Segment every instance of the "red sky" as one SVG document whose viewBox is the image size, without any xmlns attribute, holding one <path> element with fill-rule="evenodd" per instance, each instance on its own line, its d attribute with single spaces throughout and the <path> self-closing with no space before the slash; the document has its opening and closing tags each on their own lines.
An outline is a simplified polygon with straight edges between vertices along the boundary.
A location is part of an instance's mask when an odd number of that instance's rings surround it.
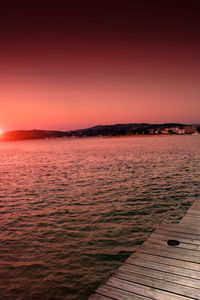
<svg viewBox="0 0 200 300">
<path fill-rule="evenodd" d="M 131 7 L 125 1 L 118 5 L 94 4 L 94 1 L 78 1 L 73 5 L 64 5 L 58 2 L 44 2 L 42 6 L 39 2 L 24 2 L 18 1 L 16 5 L 1 10 L 0 33 L 1 42 L 0 49 L 0 99 L 1 103 L 0 116 L 0 126 L 3 130 L 26 129 L 52 129 L 67 130 L 87 127 L 99 124 L 128 123 L 143 122 L 158 123 L 167 122 L 200 123 L 200 90 L 199 86 L 200 68 L 199 16 L 196 5 L 197 1 L 191 1 L 188 7 L 177 1 L 169 6 L 150 1 L 142 1 L 138 4 Z"/>
</svg>

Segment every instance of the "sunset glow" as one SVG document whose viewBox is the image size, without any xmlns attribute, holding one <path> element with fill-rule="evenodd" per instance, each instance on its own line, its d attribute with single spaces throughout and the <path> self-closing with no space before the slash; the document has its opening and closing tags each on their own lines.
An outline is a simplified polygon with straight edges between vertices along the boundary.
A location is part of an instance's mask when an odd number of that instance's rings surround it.
<svg viewBox="0 0 200 300">
<path fill-rule="evenodd" d="M 183 3 L 181 9 L 173 5 L 173 9 L 161 9 L 151 4 L 135 4 L 135 8 L 130 11 L 117 3 L 113 14 L 113 7 L 106 5 L 106 10 L 96 5 L 87 7 L 80 4 L 79 8 L 72 4 L 67 7 L 52 7 L 48 3 L 48 8 L 40 6 L 40 12 L 30 4 L 28 12 L 31 15 L 20 16 L 20 10 L 16 9 L 17 14 L 11 17 L 4 15 L 1 20 L 5 26 L 4 33 L 1 38 L 0 61 L 1 65 L 0 76 L 1 85 L 0 92 L 1 106 L 0 117 L 5 130 L 26 129 L 46 129 L 69 130 L 87 127 L 100 124 L 127 123 L 138 122 L 160 123 L 164 122 L 199 123 L 200 107 L 200 92 L 199 88 L 200 68 L 200 60 L 199 56 L 200 48 L 198 28 L 195 23 L 199 18 L 198 14 L 188 8 L 184 10 Z M 169 22 L 169 11 L 174 11 Z M 16 23 L 16 26 L 8 25 Z"/>
</svg>

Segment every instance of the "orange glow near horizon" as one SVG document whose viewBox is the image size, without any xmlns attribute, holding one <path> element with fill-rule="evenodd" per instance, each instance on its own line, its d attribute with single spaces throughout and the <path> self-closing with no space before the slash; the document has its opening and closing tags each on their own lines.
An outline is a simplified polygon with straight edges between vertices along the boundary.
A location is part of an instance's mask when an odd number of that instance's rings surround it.
<svg viewBox="0 0 200 300">
<path fill-rule="evenodd" d="M 173 122 L 190 124 L 191 123 L 199 123 L 199 116 L 200 106 L 198 88 L 196 82 L 191 78 L 180 78 L 174 74 L 172 79 L 154 70 L 154 74 L 148 74 L 146 69 L 146 73 L 141 73 L 136 76 L 132 73 L 127 74 L 125 79 L 120 73 L 106 76 L 102 78 L 97 74 L 93 74 L 84 79 L 82 76 L 76 76 L 69 78 L 65 75 L 60 82 L 55 78 L 33 77 L 22 74 L 16 78 L 9 76 L 3 79 L 5 84 L 1 86 L 0 97 L 4 102 L 1 107 L 0 118 L 5 130 L 34 129 L 70 130 L 83 128 L 100 125 L 119 123 L 162 123 Z M 7 88 L 12 85 L 12 89 Z"/>
</svg>

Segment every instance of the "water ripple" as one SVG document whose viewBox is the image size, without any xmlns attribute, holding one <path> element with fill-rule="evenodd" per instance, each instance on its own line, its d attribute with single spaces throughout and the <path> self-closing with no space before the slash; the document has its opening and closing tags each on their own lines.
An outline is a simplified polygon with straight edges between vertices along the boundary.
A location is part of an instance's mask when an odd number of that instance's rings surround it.
<svg viewBox="0 0 200 300">
<path fill-rule="evenodd" d="M 200 143 L 199 136 L 146 137 L 73 139 L 17 142 L 0 144 L 0 174 L 1 178 L 0 193 L 0 222 L 1 226 L 0 255 L 0 278 L 1 296 L 5 299 L 51 299 L 84 300 L 102 282 L 135 250 L 162 221 L 175 222 L 182 217 L 192 201 L 199 197 L 200 183 L 200 157 L 199 153 Z"/>
</svg>

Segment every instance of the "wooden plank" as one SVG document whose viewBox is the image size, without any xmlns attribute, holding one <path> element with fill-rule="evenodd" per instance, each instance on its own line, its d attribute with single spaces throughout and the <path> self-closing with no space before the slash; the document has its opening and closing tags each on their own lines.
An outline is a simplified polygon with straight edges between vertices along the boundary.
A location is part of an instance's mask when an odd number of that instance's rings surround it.
<svg viewBox="0 0 200 300">
<path fill-rule="evenodd" d="M 160 236 L 165 236 L 166 242 L 168 241 L 168 237 L 174 237 L 180 241 L 185 241 L 185 243 L 190 243 L 198 245 L 200 245 L 200 240 L 198 238 L 194 238 L 191 236 L 190 238 L 190 236 L 183 233 L 175 232 L 169 232 L 162 230 L 164 231 L 158 231 L 152 234 L 149 238 L 149 239 L 153 237 L 155 238 Z"/>
<path fill-rule="evenodd" d="M 180 248 L 177 246 L 171 247 L 173 246 L 169 246 L 166 244 L 162 245 L 156 244 L 151 243 L 149 239 L 147 242 L 143 243 L 143 244 L 140 249 L 145 249 L 143 248 L 150 249 L 166 251 L 168 252 L 182 255 L 182 257 L 186 257 L 185 256 L 189 257 L 191 256 L 197 258 L 197 259 L 200 263 L 200 253 L 199 251 L 184 249 Z"/>
<path fill-rule="evenodd" d="M 173 234 L 173 233 L 169 235 L 167 233 L 163 232 L 161 233 L 163 234 L 153 233 L 150 237 L 150 238 L 159 239 L 160 237 L 164 237 L 165 235 L 166 239 L 166 243 L 168 239 L 173 239 L 177 240 L 177 239 L 181 242 L 189 244 L 198 245 L 198 246 L 200 245 L 200 241 L 199 240 L 186 238 L 181 237 L 177 234 Z"/>
<path fill-rule="evenodd" d="M 168 226 L 167 228 L 163 228 L 161 227 L 157 229 L 159 230 L 167 231 L 171 232 L 174 232 L 186 234 L 191 234 L 196 236 L 196 238 L 198 238 L 200 234 L 200 227 L 191 225 L 189 226 L 185 224 L 180 224 L 179 222 L 179 226 L 175 228 L 172 226 Z M 154 231 L 155 232 L 158 230 Z"/>
<path fill-rule="evenodd" d="M 114 278 L 116 277 L 124 280 L 127 281 L 136 283 L 160 290 L 184 296 L 190 297 L 196 299 L 200 299 L 200 289 L 195 288 L 193 287 L 189 287 L 185 285 L 182 285 L 172 282 L 165 281 L 160 279 L 144 275 L 137 274 L 133 273 L 129 274 L 131 273 L 121 270 L 114 274 Z"/>
<path fill-rule="evenodd" d="M 152 247 L 148 246 L 144 246 L 140 248 L 140 253 L 144 253 L 153 255 L 163 257 L 170 258 L 175 260 L 179 260 L 186 263 L 194 263 L 197 265 L 199 272 L 200 270 L 200 257 L 195 257 L 191 255 L 184 255 L 174 251 L 173 253 L 163 250 L 158 250 Z M 198 265 L 199 263 L 199 267 Z"/>
<path fill-rule="evenodd" d="M 181 219 L 180 224 L 195 224 L 199 226 L 200 224 L 200 220 L 198 219 L 186 217 L 185 216 L 184 220 L 182 220 Z"/>
<path fill-rule="evenodd" d="M 171 234 L 181 237 L 190 239 L 195 240 L 199 240 L 200 242 L 200 235 L 198 234 L 190 233 L 182 231 L 183 232 L 178 232 L 178 228 L 177 231 L 173 230 L 175 231 L 171 231 L 162 229 L 159 229 L 155 231 L 154 234 L 158 234 L 160 233 L 165 234 L 165 233 L 169 234 L 173 233 Z"/>
<path fill-rule="evenodd" d="M 200 210 L 199 212 L 200 208 L 200 206 L 198 209 L 194 209 L 188 210 L 184 217 L 181 219 L 183 219 L 188 216 L 190 215 L 199 216 L 200 216 Z"/>
<path fill-rule="evenodd" d="M 199 216 L 200 218 L 200 214 L 199 211 L 195 210 L 191 210 L 187 212 L 187 213 L 183 218 L 186 216 L 192 215 L 197 216 Z"/>
<path fill-rule="evenodd" d="M 199 295 L 200 293 L 200 285 L 199 280 L 188 277 L 183 276 L 182 272 L 181 271 L 181 275 L 174 274 L 166 272 L 166 270 L 163 271 L 159 269 L 153 269 L 148 267 L 133 265 L 128 264 L 124 264 L 119 268 L 119 272 L 121 271 L 125 271 L 128 273 L 133 274 L 133 273 L 137 274 L 151 277 L 155 278 L 174 283 L 181 284 L 186 286 L 193 287 L 199 289 Z"/>
<path fill-rule="evenodd" d="M 101 295 L 97 294 L 93 294 L 87 299 L 92 300 L 106 300 L 115 299 L 113 298 L 108 297 Z"/>
<path fill-rule="evenodd" d="M 189 213 L 190 214 L 186 214 L 188 215 L 184 217 L 181 221 L 184 221 L 185 218 L 196 219 L 198 222 L 200 219 L 200 215 L 199 214 Z"/>
<path fill-rule="evenodd" d="M 195 212 L 191 212 L 193 211 L 189 212 L 180 220 L 185 220 L 183 219 L 190 217 L 188 218 L 192 217 L 190 218 L 194 218 L 197 219 L 195 218 L 199 219 L 200 217 L 200 213 L 198 212 L 199 213 Z"/>
<path fill-rule="evenodd" d="M 183 238 L 179 236 L 171 235 L 157 234 L 155 235 L 151 235 L 147 241 L 152 242 L 150 243 L 155 243 L 155 242 L 164 244 L 166 245 L 168 240 L 171 239 L 179 240 L 180 244 L 174 247 L 178 248 L 182 248 L 194 250 L 199 251 L 200 247 L 200 245 L 194 243 L 196 242 L 188 239 Z"/>
<path fill-rule="evenodd" d="M 135 255 L 135 256 L 132 256 L 125 261 L 129 263 L 134 260 L 134 257 L 155 262 L 166 264 L 171 266 L 175 266 L 180 267 L 186 269 L 195 270 L 200 272 L 200 264 L 196 263 L 179 260 L 173 258 L 169 258 L 155 255 L 147 253 L 137 252 Z"/>
<path fill-rule="evenodd" d="M 107 285 L 115 287 L 128 291 L 132 293 L 134 293 L 147 297 L 155 299 L 170 300 L 188 300 L 188 297 L 182 296 L 177 294 L 173 294 L 169 292 L 164 291 L 156 288 L 154 288 L 144 285 L 128 281 L 115 277 L 112 276 L 107 283 Z M 195 299 L 191 297 L 190 297 L 189 299 Z"/>
<path fill-rule="evenodd" d="M 123 265 L 140 266 L 146 268 L 150 268 L 154 270 L 158 270 L 172 274 L 184 276 L 185 277 L 191 278 L 195 279 L 200 280 L 200 272 L 199 272 L 195 270 L 188 269 L 184 269 L 184 268 L 171 265 L 169 265 L 153 261 L 142 259 L 137 258 L 135 257 L 134 259 L 130 260 L 130 264 L 129 262 L 123 264 Z"/>
<path fill-rule="evenodd" d="M 166 245 L 168 239 L 170 239 L 170 235 L 166 240 L 166 236 L 162 236 L 160 235 L 156 238 L 155 239 L 152 235 L 148 240 L 148 242 L 150 242 L 156 244 L 162 245 Z M 190 250 L 189 249 L 193 250 L 198 251 L 200 250 L 200 245 L 195 245 L 182 242 L 179 238 L 180 244 L 177 246 L 175 247 L 182 249 L 186 249 Z"/>
<path fill-rule="evenodd" d="M 175 230 L 175 232 L 178 228 L 178 231 L 183 230 L 183 232 L 193 233 L 195 234 L 199 234 L 200 230 L 200 228 L 194 224 L 191 224 L 189 228 L 187 225 L 185 225 L 180 223 L 176 224 L 168 224 L 164 223 L 162 224 L 157 228 L 160 229 L 171 230 Z"/>
<path fill-rule="evenodd" d="M 109 297 L 112 299 L 121 300 L 148 300 L 153 298 L 151 298 L 142 296 L 142 295 L 132 292 L 126 291 L 125 289 L 121 289 L 121 285 L 120 284 L 116 286 L 112 286 L 105 284 L 103 285 L 101 285 L 96 291 L 97 294 L 100 295 L 104 296 Z M 90 297 L 89 300 L 92 300 Z"/>
<path fill-rule="evenodd" d="M 187 215 L 179 222 L 183 222 L 188 219 L 189 220 L 194 221 L 198 221 L 199 222 L 200 221 L 199 218 L 200 217 Z"/>
</svg>

